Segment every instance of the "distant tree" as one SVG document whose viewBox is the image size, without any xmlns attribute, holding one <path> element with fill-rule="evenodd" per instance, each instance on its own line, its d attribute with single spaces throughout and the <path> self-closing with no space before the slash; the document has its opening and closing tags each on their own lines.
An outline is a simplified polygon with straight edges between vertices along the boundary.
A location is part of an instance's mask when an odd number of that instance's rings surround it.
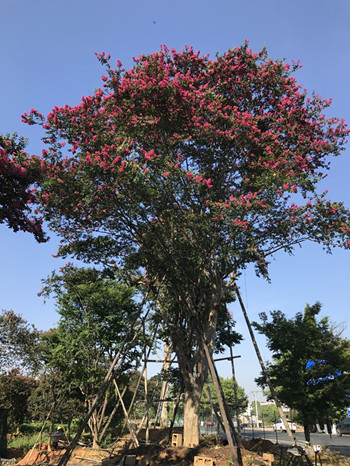
<svg viewBox="0 0 350 466">
<path fill-rule="evenodd" d="M 45 235 L 42 228 L 42 220 L 38 213 L 34 213 L 32 207 L 36 201 L 36 196 L 34 187 L 41 183 L 45 165 L 41 159 L 37 157 L 30 157 L 24 151 L 26 140 L 23 138 L 18 138 L 15 133 L 13 136 L 0 136 L 0 224 L 4 223 L 15 232 L 20 230 L 32 233 L 38 242 L 46 241 Z"/>
<path fill-rule="evenodd" d="M 258 411 L 259 419 L 263 420 L 265 425 L 268 424 L 272 424 L 276 422 L 276 420 L 278 420 L 280 416 L 277 407 L 273 404 L 266 405 L 262 405 L 258 401 Z"/>
<path fill-rule="evenodd" d="M 229 414 L 232 418 L 236 418 L 236 399 L 234 387 L 234 383 L 232 378 L 226 378 L 220 377 L 220 381 L 224 395 L 228 408 Z M 238 407 L 239 413 L 243 413 L 248 405 L 248 398 L 243 387 L 240 387 L 235 381 L 236 385 Z M 209 397 L 208 384 L 205 384 L 201 400 L 203 404 L 201 408 L 201 414 L 207 416 L 211 416 L 211 410 Z M 209 386 L 213 404 L 218 412 L 218 402 L 214 386 L 210 381 Z"/>
<path fill-rule="evenodd" d="M 269 257 L 278 251 L 292 252 L 294 247 L 308 240 L 323 244 L 327 250 L 335 246 L 350 247 L 350 228 L 349 213 L 342 203 L 330 203 L 325 192 L 318 192 L 318 185 L 329 165 L 331 155 L 340 154 L 348 133 L 343 120 L 325 117 L 324 112 L 331 102 L 316 95 L 309 97 L 292 75 L 299 66 L 268 58 L 266 50 L 254 54 L 246 43 L 211 59 L 187 47 L 179 52 L 162 47 L 159 52 L 138 57 L 130 70 L 125 70 L 119 61 L 113 70 L 105 53 L 99 54 L 99 60 L 107 67 L 102 86 L 75 106 L 55 107 L 45 119 L 35 111 L 22 116 L 30 125 L 37 121 L 45 129 L 43 158 L 48 167 L 40 195 L 41 209 L 51 228 L 61 236 L 60 255 L 72 254 L 78 258 L 116 268 L 153 292 L 176 354 L 184 386 L 184 444 L 190 447 L 199 443 L 198 418 L 201 394 L 208 370 L 204 353 L 203 341 L 214 352 L 219 311 L 229 289 L 231 277 L 237 277 L 249 263 L 254 264 L 258 273 L 266 277 Z"/>
<path fill-rule="evenodd" d="M 7 374 L 0 374 L 0 407 L 9 409 L 8 418 L 8 424 L 10 432 L 15 432 L 24 421 L 29 419 L 29 415 L 30 411 L 29 406 L 29 401 L 30 397 L 37 385 L 37 381 L 33 378 L 22 374 L 18 368 L 15 368 L 10 370 Z"/>
<path fill-rule="evenodd" d="M 38 351 L 39 332 L 34 325 L 30 324 L 20 315 L 16 314 L 12 311 L 2 310 L 0 314 L 0 374 L 5 373 L 14 368 L 21 368 L 22 371 L 34 372 L 38 368 L 37 349 Z"/>
<path fill-rule="evenodd" d="M 63 424 L 67 426 L 67 436 L 71 431 L 71 427 L 74 419 L 82 419 L 84 412 L 85 414 L 84 398 L 78 388 L 68 383 L 65 374 L 57 368 L 55 370 L 51 370 L 45 367 L 37 380 L 37 384 L 30 396 L 29 403 L 29 410 L 31 419 L 39 422 L 43 422 L 49 414 L 49 432 L 53 432 L 55 424 Z M 58 349 L 52 348 L 53 352 Z"/>
<path fill-rule="evenodd" d="M 349 402 L 350 386 L 350 341 L 340 336 L 327 317 L 316 320 L 321 308 L 321 303 L 305 306 L 304 313 L 297 313 L 294 318 L 289 319 L 280 311 L 271 312 L 271 322 L 265 313 L 260 314 L 261 322 L 253 324 L 260 334 L 264 334 L 267 339 L 267 346 L 271 350 L 273 360 L 268 366 L 269 375 L 280 400 L 291 408 L 297 410 L 303 424 L 306 441 L 310 441 L 309 430 L 309 425 L 315 423 L 318 418 L 325 418 L 333 414 L 333 409 L 347 406 Z M 266 386 L 266 379 L 262 376 L 255 380 L 262 387 Z"/>
</svg>

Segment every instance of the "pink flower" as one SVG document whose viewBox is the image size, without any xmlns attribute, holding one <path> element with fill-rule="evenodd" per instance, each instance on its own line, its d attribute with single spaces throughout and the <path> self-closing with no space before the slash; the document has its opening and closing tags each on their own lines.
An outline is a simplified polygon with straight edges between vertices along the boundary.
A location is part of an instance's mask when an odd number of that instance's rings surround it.
<svg viewBox="0 0 350 466">
<path fill-rule="evenodd" d="M 167 172 L 163 172 L 165 173 L 163 174 L 165 178 L 169 175 L 170 172 L 166 171 Z"/>
</svg>

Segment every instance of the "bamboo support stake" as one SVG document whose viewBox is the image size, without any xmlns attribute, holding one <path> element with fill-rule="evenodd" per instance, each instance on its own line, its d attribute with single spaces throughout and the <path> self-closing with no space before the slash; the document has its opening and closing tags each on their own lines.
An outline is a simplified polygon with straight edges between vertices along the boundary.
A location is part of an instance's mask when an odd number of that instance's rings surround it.
<svg viewBox="0 0 350 466">
<path fill-rule="evenodd" d="M 144 386 L 145 394 L 146 414 L 146 426 L 145 439 L 147 445 L 149 442 L 149 413 L 148 394 L 148 390 L 147 371 L 147 361 L 145 361 L 144 372 Z M 146 346 L 144 350 L 145 358 L 146 360 Z M 145 324 L 144 327 L 144 335 L 146 334 L 145 329 Z"/>
<path fill-rule="evenodd" d="M 53 411 L 55 407 L 56 403 L 54 402 L 51 407 L 49 413 L 48 413 L 46 418 L 38 435 L 36 441 L 33 446 L 29 456 L 26 461 L 25 465 L 27 465 L 29 462 L 36 446 L 38 443 L 38 441 L 42 434 L 46 424 Z"/>
<path fill-rule="evenodd" d="M 232 378 L 234 391 L 235 403 L 235 413 L 236 415 L 237 429 L 239 446 L 241 447 L 241 429 L 240 420 L 239 415 L 240 417 L 239 405 L 238 400 L 237 383 L 235 375 L 234 361 L 233 350 L 231 344 L 229 348 L 230 349 L 231 363 Z"/>
<path fill-rule="evenodd" d="M 217 425 L 216 434 L 216 441 L 218 445 L 219 443 L 219 423 L 223 430 L 225 430 L 221 420 L 218 414 L 214 408 L 214 406 L 212 398 L 211 391 L 209 383 L 209 379 L 208 381 L 207 386 L 207 391 L 211 412 L 211 419 L 213 423 L 216 419 L 216 427 Z"/>
<path fill-rule="evenodd" d="M 294 442 L 296 445 L 296 439 L 293 435 L 291 431 L 285 415 L 282 408 L 281 404 L 277 396 L 267 371 L 264 363 L 254 334 L 252 328 L 248 315 L 239 291 L 238 286 L 234 283 L 234 288 L 236 293 L 247 325 L 254 348 L 256 353 L 263 373 L 267 384 L 269 387 L 272 396 L 275 402 L 279 412 L 281 418 L 285 426 L 288 435 Z"/>
<path fill-rule="evenodd" d="M 168 440 L 169 444 L 171 441 L 172 433 L 174 425 L 177 412 L 181 400 L 182 390 L 183 392 L 183 387 L 181 387 L 177 395 L 177 398 L 175 403 L 173 403 L 173 411 L 172 418 L 169 430 Z"/>
<path fill-rule="evenodd" d="M 127 411 L 117 383 L 115 379 L 113 381 L 115 387 L 122 407 L 129 431 L 133 439 L 134 444 L 136 448 L 139 447 L 139 443 L 136 435 L 135 434 L 134 430 L 133 430 L 129 420 L 129 416 Z"/>
<path fill-rule="evenodd" d="M 120 404 L 120 400 L 118 399 L 108 419 L 108 420 L 104 426 L 102 431 L 100 435 L 99 436 L 99 442 L 101 442 L 112 420 L 118 409 Z M 123 391 L 121 394 L 122 400 L 124 396 L 127 389 L 127 387 L 126 386 L 123 390 Z"/>
<path fill-rule="evenodd" d="M 209 368 L 215 389 L 222 418 L 227 438 L 232 454 L 233 462 L 235 466 L 243 466 L 240 448 L 237 441 L 237 449 L 235 448 L 231 434 L 231 430 L 234 435 L 236 440 L 235 430 L 233 425 L 229 421 L 229 420 L 225 406 L 225 402 L 220 383 L 213 361 L 208 348 L 207 344 L 204 342 L 203 344 Z"/>
<path fill-rule="evenodd" d="M 168 380 L 163 380 L 160 395 L 160 400 L 159 398 L 157 409 L 155 421 L 155 427 L 158 421 L 158 416 L 162 427 L 167 427 L 168 422 L 167 409 L 167 402 L 169 387 Z M 169 347 L 164 341 L 164 361 L 162 367 L 161 373 L 167 373 L 171 364 L 170 357 L 171 359 L 171 344 Z"/>
<path fill-rule="evenodd" d="M 138 379 L 134 393 L 127 412 L 129 417 L 134 404 L 136 399 L 138 389 L 143 377 L 145 368 L 145 364 L 144 362 L 142 369 L 142 370 Z M 148 349 L 148 350 L 146 361 L 149 356 L 151 351 L 152 351 L 153 344 L 157 334 L 158 326 L 156 326 L 154 330 L 152 339 L 152 343 Z M 121 431 L 121 436 L 123 433 L 124 429 L 126 425 L 126 421 L 124 421 L 124 424 Z M 142 357 L 142 354 L 137 362 L 139 363 Z M 145 362 L 144 358 L 142 361 Z"/>
</svg>

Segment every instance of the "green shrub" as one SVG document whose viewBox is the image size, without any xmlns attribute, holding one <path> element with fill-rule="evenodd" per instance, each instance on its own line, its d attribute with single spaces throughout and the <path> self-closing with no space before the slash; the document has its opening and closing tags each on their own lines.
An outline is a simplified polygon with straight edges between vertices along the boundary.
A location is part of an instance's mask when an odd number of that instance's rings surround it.
<svg viewBox="0 0 350 466">
<path fill-rule="evenodd" d="M 38 440 L 38 433 L 33 433 L 35 434 L 24 435 L 20 435 L 15 438 L 9 440 L 8 443 L 8 448 L 19 448 L 23 449 L 25 455 L 31 448 L 32 448 Z M 41 441 L 47 443 L 48 441 L 48 433 L 44 431 Z"/>
<path fill-rule="evenodd" d="M 39 433 L 42 428 L 42 423 L 22 423 L 19 428 L 19 432 L 24 435 L 40 434 Z M 44 432 L 48 432 L 49 428 L 49 425 L 47 424 L 44 429 Z"/>
</svg>

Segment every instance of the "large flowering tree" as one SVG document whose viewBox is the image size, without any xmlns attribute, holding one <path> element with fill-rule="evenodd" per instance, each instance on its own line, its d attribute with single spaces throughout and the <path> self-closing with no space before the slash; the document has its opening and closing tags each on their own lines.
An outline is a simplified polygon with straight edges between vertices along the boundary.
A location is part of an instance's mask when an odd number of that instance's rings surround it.
<svg viewBox="0 0 350 466">
<path fill-rule="evenodd" d="M 24 152 L 25 142 L 24 138 L 17 138 L 17 136 L 0 136 L 0 223 L 4 223 L 16 232 L 20 230 L 32 233 L 39 242 L 45 241 L 45 236 L 42 227 L 42 221 L 40 217 L 34 214 L 31 207 L 36 200 L 34 184 L 40 183 L 44 170 L 44 166 L 41 160 L 37 157 L 30 157 Z"/>
<path fill-rule="evenodd" d="M 36 111 L 22 117 L 29 123 L 39 122 L 46 131 L 46 147 L 41 154 L 50 167 L 40 194 L 43 212 L 52 229 L 61 235 L 62 243 L 59 253 L 133 272 L 145 286 L 152 290 L 177 356 L 185 390 L 185 414 L 184 441 L 187 446 L 198 443 L 198 423 L 199 401 L 207 369 L 203 352 L 203 341 L 213 352 L 219 312 L 228 296 L 227 289 L 230 274 L 237 275 L 249 263 L 255 264 L 258 273 L 267 276 L 268 256 L 279 250 L 291 252 L 294 246 L 308 240 L 323 244 L 326 248 L 350 246 L 349 212 L 339 203 L 329 202 L 325 193 L 317 193 L 316 188 L 328 167 L 330 155 L 339 155 L 347 133 L 345 124 L 337 119 L 324 117 L 323 112 L 330 102 L 317 96 L 308 97 L 292 75 L 299 66 L 269 59 L 265 50 L 255 54 L 245 44 L 212 59 L 187 48 L 180 52 L 162 47 L 159 52 L 137 58 L 133 67 L 127 72 L 118 60 L 115 70 L 104 53 L 97 55 L 107 69 L 102 86 L 76 106 L 55 107 L 45 119 Z"/>
</svg>

